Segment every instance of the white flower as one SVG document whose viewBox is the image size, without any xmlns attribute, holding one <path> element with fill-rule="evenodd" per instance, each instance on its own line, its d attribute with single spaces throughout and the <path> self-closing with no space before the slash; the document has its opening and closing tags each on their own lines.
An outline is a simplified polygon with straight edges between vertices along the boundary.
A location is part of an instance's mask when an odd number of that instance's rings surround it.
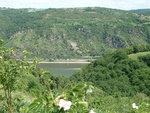
<svg viewBox="0 0 150 113">
<path fill-rule="evenodd" d="M 91 89 L 87 89 L 86 93 L 92 93 L 94 91 Z"/>
<path fill-rule="evenodd" d="M 93 112 L 95 111 L 91 109 L 90 112 L 91 113 L 95 113 L 97 112 Z"/>
<path fill-rule="evenodd" d="M 59 104 L 60 108 L 64 108 L 64 111 L 69 110 L 72 103 L 70 102 L 72 101 L 66 101 L 62 99 L 60 99 Z"/>
<path fill-rule="evenodd" d="M 4 57 L 0 56 L 0 60 L 1 59 Z"/>
<path fill-rule="evenodd" d="M 133 108 L 138 109 L 138 105 L 137 107 L 135 103 L 133 103 L 132 106 Z"/>
</svg>

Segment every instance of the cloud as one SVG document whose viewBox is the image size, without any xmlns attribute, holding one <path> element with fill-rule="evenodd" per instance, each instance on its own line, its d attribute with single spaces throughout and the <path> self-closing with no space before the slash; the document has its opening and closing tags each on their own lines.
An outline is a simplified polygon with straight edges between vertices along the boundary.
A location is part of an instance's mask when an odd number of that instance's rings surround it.
<svg viewBox="0 0 150 113">
<path fill-rule="evenodd" d="M 0 7 L 4 7 L 19 8 L 27 8 L 31 7 L 36 8 L 40 8 L 42 5 L 43 9 L 46 5 L 47 8 L 46 4 L 49 4 L 51 2 L 48 0 L 3 0 L 1 1 L 0 2 Z"/>
</svg>

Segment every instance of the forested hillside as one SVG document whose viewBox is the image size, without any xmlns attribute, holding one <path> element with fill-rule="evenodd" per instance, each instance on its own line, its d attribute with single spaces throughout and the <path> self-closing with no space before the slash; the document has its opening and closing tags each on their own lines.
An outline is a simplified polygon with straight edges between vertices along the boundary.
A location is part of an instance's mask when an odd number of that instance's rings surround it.
<svg viewBox="0 0 150 113">
<path fill-rule="evenodd" d="M 71 75 L 71 80 L 79 81 L 84 82 L 90 82 L 95 86 L 96 86 L 111 95 L 120 96 L 132 96 L 138 93 L 143 93 L 149 96 L 150 96 L 150 54 L 139 56 L 137 60 L 132 59 L 127 55 L 129 54 L 138 52 L 140 52 L 136 50 L 138 49 L 145 46 L 137 47 L 131 47 L 127 49 L 122 49 L 118 50 L 113 53 L 105 55 L 105 56 L 98 59 L 94 61 L 77 72 L 72 76 Z M 145 50 L 149 48 L 149 46 L 148 45 L 145 49 Z"/>
<path fill-rule="evenodd" d="M 95 7 L 89 7 L 85 8 L 79 8 L 57 9 L 14 9 L 0 8 L 0 37 L 5 40 L 5 47 L 11 47 L 16 49 L 18 57 L 21 55 L 21 51 L 27 50 L 33 53 L 30 57 L 36 56 L 40 58 L 47 59 L 64 58 L 80 58 L 84 56 L 100 56 L 106 53 L 112 52 L 117 49 L 139 44 L 146 44 L 150 42 L 150 16 L 146 16 L 133 13 L 127 11 L 111 9 Z"/>
</svg>

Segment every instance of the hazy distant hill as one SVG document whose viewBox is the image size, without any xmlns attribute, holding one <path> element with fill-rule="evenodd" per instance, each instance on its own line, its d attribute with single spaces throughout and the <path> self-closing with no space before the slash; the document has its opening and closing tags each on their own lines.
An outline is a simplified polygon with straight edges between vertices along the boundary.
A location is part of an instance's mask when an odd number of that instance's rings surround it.
<svg viewBox="0 0 150 113">
<path fill-rule="evenodd" d="M 140 9 L 136 10 L 131 10 L 131 12 L 134 12 L 140 14 L 146 15 L 150 15 L 150 9 Z"/>
<path fill-rule="evenodd" d="M 150 16 L 146 15 L 146 16 L 126 11 L 120 10 L 111 9 L 103 8 L 97 8 L 99 7 L 93 8 L 90 7 L 86 8 L 80 8 L 58 9 L 44 9 L 46 10 L 38 9 L 12 9 L 0 8 L 0 35 L 6 42 L 6 47 L 15 47 L 18 51 L 19 56 L 20 52 L 26 49 L 32 52 L 32 56 L 35 56 L 46 59 L 57 58 L 78 58 L 84 56 L 99 56 L 105 53 L 107 53 L 116 49 L 126 47 L 132 45 L 142 44 L 146 44 L 150 42 Z"/>
</svg>

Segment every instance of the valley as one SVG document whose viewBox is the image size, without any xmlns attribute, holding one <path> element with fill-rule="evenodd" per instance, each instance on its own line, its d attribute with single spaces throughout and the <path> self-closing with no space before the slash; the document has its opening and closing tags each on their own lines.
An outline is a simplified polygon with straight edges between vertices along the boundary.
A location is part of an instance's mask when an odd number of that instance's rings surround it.
<svg viewBox="0 0 150 113">
<path fill-rule="evenodd" d="M 62 8 L 36 9 L 32 8 L 22 9 L 0 8 L 0 113 L 149 113 L 150 109 L 150 9 L 142 9 L 127 11 L 115 9 L 96 7 L 87 7 L 83 8 Z"/>
</svg>

